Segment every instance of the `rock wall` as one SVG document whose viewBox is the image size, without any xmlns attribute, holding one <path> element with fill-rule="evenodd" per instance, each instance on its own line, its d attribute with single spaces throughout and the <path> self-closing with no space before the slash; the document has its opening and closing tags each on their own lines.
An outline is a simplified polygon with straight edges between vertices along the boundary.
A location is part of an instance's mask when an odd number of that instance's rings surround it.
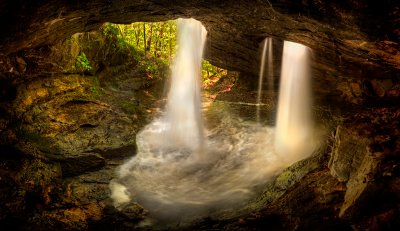
<svg viewBox="0 0 400 231">
<path fill-rule="evenodd" d="M 345 219 L 350 219 L 357 223 L 361 229 L 366 229 L 373 226 L 376 229 L 392 229 L 400 225 L 398 222 L 400 208 L 399 203 L 400 199 L 399 188 L 393 184 L 398 184 L 399 180 L 399 156 L 400 152 L 399 125 L 400 114 L 398 109 L 381 108 L 377 110 L 360 112 L 353 116 L 345 123 L 336 130 L 335 143 L 332 149 L 332 154 L 329 166 L 332 175 L 342 181 L 346 182 L 347 189 L 344 197 L 344 201 L 340 209 L 339 216 Z"/>
<path fill-rule="evenodd" d="M 133 217 L 141 217 L 143 212 L 140 206 L 131 205 L 124 214 L 112 208 L 108 183 L 114 174 L 115 168 L 125 159 L 133 156 L 136 152 L 135 134 L 147 119 L 147 112 L 155 99 L 146 97 L 143 90 L 151 86 L 154 81 L 149 79 L 145 73 L 139 70 L 137 61 L 132 58 L 131 50 L 119 47 L 100 32 L 78 34 L 69 39 L 50 46 L 27 50 L 8 56 L 2 56 L 4 76 L 1 76 L 5 84 L 1 86 L 3 96 L 1 104 L 0 127 L 0 189 L 3 196 L 0 197 L 0 228 L 40 230 L 46 229 L 81 230 L 98 225 L 102 227 L 103 222 L 114 222 L 128 220 Z M 86 55 L 93 69 L 87 72 L 75 67 L 77 58 L 83 51 Z"/>
<path fill-rule="evenodd" d="M 209 31 L 205 57 L 217 66 L 241 72 L 239 84 L 247 84 L 254 88 L 258 71 L 260 46 L 264 37 L 274 37 L 274 48 L 279 56 L 283 39 L 308 45 L 314 52 L 314 91 L 328 109 L 340 108 L 337 113 L 345 118 L 336 129 L 330 162 L 325 161 L 326 157 L 314 157 L 315 163 L 307 170 L 279 176 L 273 189 L 273 200 L 264 200 L 257 208 L 234 220 L 221 216 L 213 221 L 207 220 L 194 225 L 193 230 L 208 227 L 242 230 L 271 227 L 281 230 L 326 228 L 391 229 L 399 226 L 399 159 L 400 141 L 398 108 L 400 92 L 399 2 L 389 0 L 380 1 L 356 0 L 336 1 L 313 0 L 299 1 L 275 0 L 229 1 L 217 0 L 191 1 L 165 0 L 123 1 L 104 1 L 98 0 L 78 1 L 45 0 L 39 1 L 6 0 L 0 3 L 0 21 L 2 28 L 0 39 L 0 167 L 0 227 L 12 225 L 18 228 L 80 230 L 101 228 L 118 229 L 133 229 L 146 213 L 139 205 L 131 204 L 119 212 L 112 206 L 109 197 L 108 183 L 121 159 L 132 155 L 136 148 L 133 137 L 138 129 L 145 124 L 147 111 L 159 96 L 152 91 L 145 92 L 152 81 L 137 70 L 135 60 L 128 60 L 130 50 L 112 50 L 112 42 L 101 36 L 101 26 L 104 22 L 127 23 L 138 21 L 159 21 L 191 16 L 201 21 Z M 72 68 L 83 51 L 92 65 L 91 72 Z M 279 77 L 279 58 L 276 58 L 275 77 Z M 71 38 L 74 33 L 92 31 L 78 34 Z"/>
<path fill-rule="evenodd" d="M 54 44 L 78 32 L 97 30 L 104 22 L 127 23 L 138 21 L 159 21 L 173 19 L 180 17 L 193 17 L 201 21 L 206 27 L 209 33 L 206 48 L 206 58 L 216 65 L 231 70 L 247 73 L 248 79 L 257 76 L 259 61 L 259 52 L 262 40 L 267 37 L 273 37 L 276 41 L 288 40 L 301 43 L 308 46 L 314 50 L 316 91 L 330 96 L 329 100 L 338 98 L 354 103 L 363 103 L 371 98 L 378 99 L 384 96 L 397 100 L 399 96 L 398 73 L 400 68 L 399 49 L 399 3 L 391 0 L 377 2 L 364 0 L 328 1 L 313 0 L 301 1 L 273 0 L 269 1 L 258 0 L 246 1 L 167 1 L 162 0 L 130 1 L 72 1 L 47 0 L 38 2 L 8 1 L 1 3 L 0 11 L 3 33 L 0 44 L 0 54 L 6 55 L 26 49 L 38 47 L 48 44 Z M 392 80 L 391 84 L 380 84 L 379 81 Z"/>
</svg>

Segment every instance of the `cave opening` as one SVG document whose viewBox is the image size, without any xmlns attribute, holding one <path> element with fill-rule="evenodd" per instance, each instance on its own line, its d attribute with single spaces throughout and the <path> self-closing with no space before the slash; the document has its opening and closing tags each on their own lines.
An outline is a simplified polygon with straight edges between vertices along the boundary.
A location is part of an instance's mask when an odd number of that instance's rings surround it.
<svg viewBox="0 0 400 231">
<path fill-rule="evenodd" d="M 207 32 L 200 22 L 193 19 L 179 19 L 178 35 L 178 47 L 172 67 L 172 76 L 165 109 L 161 112 L 161 116 L 155 119 L 139 132 L 136 138 L 138 149 L 137 154 L 118 169 L 117 176 L 110 184 L 114 205 L 121 210 L 134 201 L 149 210 L 149 218 L 153 218 L 156 224 L 167 222 L 173 223 L 185 222 L 228 209 L 240 209 L 261 193 L 260 188 L 281 173 L 283 169 L 300 160 L 311 155 L 315 149 L 315 137 L 311 137 L 310 111 L 311 107 L 308 97 L 310 93 L 309 76 L 308 48 L 297 43 L 285 42 L 282 85 L 279 107 L 277 128 L 261 126 L 259 120 L 256 123 L 255 111 L 247 121 L 230 113 L 225 101 L 212 102 L 201 111 L 200 64 Z M 249 104 L 256 111 L 259 118 L 260 102 Z M 243 106 L 236 104 L 241 111 Z"/>
<path fill-rule="evenodd" d="M 378 5 L 367 0 L 341 1 L 234 1 L 112 1 L 67 2 L 50 0 L 30 2 L 5 0 L 0 6 L 2 33 L 0 40 L 0 228 L 28 230 L 125 230 L 129 229 L 212 230 L 302 230 L 321 229 L 325 230 L 352 229 L 398 230 L 399 225 L 399 120 L 399 49 L 398 30 L 399 6 L 396 1 L 385 0 Z M 208 33 L 201 73 L 203 95 L 200 110 L 203 114 L 205 144 L 215 138 L 212 148 L 221 150 L 222 156 L 237 165 L 233 167 L 216 160 L 221 154 L 210 155 L 215 159 L 182 167 L 182 162 L 188 151 L 183 149 L 160 171 L 150 167 L 158 161 L 154 158 L 140 167 L 165 179 L 130 192 L 129 202 L 117 206 L 110 196 L 115 193 L 126 197 L 124 188 L 110 190 L 110 182 L 134 188 L 133 184 L 117 178 L 115 171 L 141 152 L 140 141 L 154 120 L 166 114 L 169 89 L 172 82 L 170 65 L 175 57 L 174 23 L 165 20 L 192 17 L 202 22 Z M 242 155 L 255 165 L 237 174 L 225 174 L 215 166 L 236 168 L 247 161 L 226 153 L 237 150 L 265 154 L 265 133 L 274 132 L 264 128 L 277 125 L 278 107 L 282 84 L 284 44 L 287 40 L 312 48 L 311 76 L 312 108 L 305 112 L 312 113 L 316 134 L 322 139 L 314 154 L 279 171 L 270 178 L 257 175 L 261 171 L 268 171 L 265 162 Z M 139 198 L 136 191 L 159 192 L 158 198 L 169 198 L 159 190 L 146 190 L 163 186 L 174 194 L 176 204 L 192 203 L 195 208 L 200 200 L 190 201 L 189 185 L 202 181 L 213 173 L 212 168 L 220 178 L 232 178 L 231 185 L 216 181 L 212 188 L 215 192 L 224 187 L 232 189 L 231 194 L 222 194 L 196 217 L 190 207 L 159 206 L 151 196 L 144 198 L 154 205 L 151 209 L 132 198 Z M 250 185 L 252 176 L 262 178 L 254 187 L 254 196 L 244 203 L 235 203 L 235 196 L 251 192 L 238 187 L 241 176 Z M 158 221 L 151 210 L 178 217 L 173 225 Z M 182 190 L 174 191 L 164 185 L 179 187 L 169 176 L 176 174 L 184 182 Z M 195 197 L 207 196 L 199 186 Z M 224 202 L 232 202 L 234 206 L 223 207 Z M 311 144 L 312 138 L 299 142 Z M 293 107 L 306 108 L 295 102 Z M 260 69 L 264 69 L 264 79 L 261 78 Z M 148 139 L 157 143 L 160 138 Z M 203 177 L 186 178 L 197 174 Z M 190 132 L 186 128 L 188 141 Z"/>
<path fill-rule="evenodd" d="M 148 110 L 149 123 L 130 140 L 136 140 L 137 151 L 125 150 L 126 158 L 135 153 L 135 157 L 119 163 L 117 175 L 110 183 L 111 195 L 114 205 L 120 212 L 125 213 L 133 209 L 145 219 L 137 225 L 147 227 L 167 225 L 174 225 L 217 214 L 224 210 L 229 209 L 230 216 L 235 216 L 234 210 L 242 211 L 251 206 L 259 207 L 257 203 L 251 201 L 277 190 L 276 182 L 289 181 L 284 184 L 293 185 L 297 177 L 301 178 L 302 171 L 309 171 L 316 159 L 321 157 L 324 151 L 318 152 L 312 159 L 297 164 L 285 170 L 290 165 L 310 155 L 312 151 L 300 151 L 299 145 L 306 142 L 301 141 L 285 150 L 288 145 L 286 137 L 297 137 L 293 133 L 308 133 L 309 128 L 303 113 L 312 110 L 306 97 L 309 86 L 292 86 L 286 83 L 277 85 L 287 86 L 286 94 L 292 95 L 291 89 L 300 87 L 299 95 L 290 96 L 287 100 L 299 99 L 291 105 L 287 102 L 281 104 L 289 106 L 280 113 L 292 112 L 293 118 L 301 120 L 290 122 L 289 129 L 280 134 L 280 151 L 285 157 L 276 154 L 274 140 L 275 129 L 269 125 L 275 125 L 276 103 L 277 98 L 274 86 L 269 85 L 274 79 L 269 79 L 264 93 L 268 97 L 261 99 L 260 82 L 257 90 L 253 87 L 244 88 L 246 93 L 252 92 L 244 101 L 230 99 L 231 90 L 235 88 L 234 82 L 227 77 L 227 71 L 219 69 L 203 62 L 201 71 L 196 69 L 191 60 L 200 60 L 195 50 L 203 46 L 189 40 L 190 47 L 185 43 L 178 45 L 178 57 L 183 56 L 179 60 L 175 60 L 172 69 L 172 79 L 167 87 L 145 88 L 146 96 L 150 95 L 157 100 L 168 97 L 151 110 Z M 128 25 L 106 24 L 101 28 L 103 35 L 112 36 L 110 40 L 123 45 L 131 43 L 143 45 L 137 48 L 139 54 L 133 55 L 143 57 L 141 61 L 136 60 L 133 69 L 141 69 L 141 62 L 147 64 L 149 57 L 153 60 L 162 56 L 163 49 L 146 49 L 149 45 L 145 39 L 146 25 L 150 28 L 157 26 L 162 29 L 152 28 L 152 33 L 163 33 L 161 24 L 142 23 Z M 289 71 L 285 81 L 293 82 L 292 78 L 298 79 L 309 78 L 308 63 L 296 64 L 297 60 L 308 60 L 306 54 L 310 48 L 295 43 L 285 42 L 287 49 L 284 73 Z M 99 85 L 112 91 L 120 91 L 127 95 L 121 88 L 132 83 L 121 83 L 120 79 L 113 84 L 103 84 L 108 80 L 102 76 Z M 267 62 L 267 72 L 270 78 L 274 78 L 272 46 L 272 38 L 269 38 L 268 60 L 262 59 L 261 64 Z M 79 68 L 85 67 L 79 63 L 83 60 L 89 66 L 92 59 L 91 51 L 87 50 L 88 55 L 81 51 L 75 58 Z M 171 40 L 167 40 L 163 57 L 166 63 L 172 61 L 175 52 L 171 52 Z M 148 80 L 163 79 L 158 72 L 150 68 L 149 72 L 142 72 Z M 204 112 L 204 122 L 207 129 L 199 128 L 202 123 L 192 111 Z M 195 79 L 202 75 L 203 85 L 183 78 L 190 76 Z M 181 37 L 198 33 L 184 28 Z M 218 81 L 228 78 L 228 86 L 218 87 Z M 190 94 L 200 91 L 200 86 L 208 92 L 204 96 Z M 300 113 L 292 110 L 295 106 L 307 110 Z M 316 138 L 305 137 L 309 145 Z M 80 128 L 93 128 L 97 125 L 85 125 Z M 204 105 L 200 107 L 200 98 L 206 99 Z M 271 188 L 263 193 L 265 183 Z M 62 170 L 72 171 L 70 164 Z M 199 136 L 205 136 L 206 141 L 199 141 Z M 168 115 L 175 114 L 177 118 L 170 119 Z M 149 215 L 144 216 L 144 210 L 149 210 Z M 91 75 L 88 69 L 81 73 Z M 173 127 L 177 127 L 174 132 L 167 131 Z M 278 45 L 284 46 L 283 42 L 275 41 Z M 295 124 L 304 127 L 290 128 Z M 214 68 L 211 76 L 208 68 Z M 268 195 L 269 200 L 277 196 Z M 196 104 L 190 101 L 197 98 Z M 130 114 L 138 111 L 125 111 Z M 113 96 L 104 92 L 108 98 Z M 129 74 L 128 79 L 134 78 Z M 263 110 L 262 117 L 259 110 Z M 264 72 L 261 67 L 260 73 Z"/>
</svg>

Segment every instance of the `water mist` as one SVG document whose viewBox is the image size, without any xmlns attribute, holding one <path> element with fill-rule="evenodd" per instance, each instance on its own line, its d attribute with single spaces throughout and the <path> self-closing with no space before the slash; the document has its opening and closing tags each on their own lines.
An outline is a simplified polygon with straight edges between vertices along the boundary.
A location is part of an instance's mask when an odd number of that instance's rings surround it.
<svg viewBox="0 0 400 231">
<path fill-rule="evenodd" d="M 188 219 L 193 219 L 197 216 L 208 215 L 214 211 L 244 207 L 248 202 L 261 192 L 266 183 L 289 165 L 285 155 L 280 153 L 288 150 L 279 148 L 279 155 L 274 147 L 275 127 L 263 126 L 253 121 L 246 121 L 232 113 L 232 105 L 221 102 L 214 102 L 202 113 L 200 109 L 200 67 L 206 31 L 199 21 L 192 19 L 179 19 L 178 24 L 178 49 L 173 66 L 171 84 L 165 111 L 163 115 L 155 119 L 138 133 L 136 139 L 138 150 L 136 155 L 118 169 L 117 176 L 110 184 L 111 194 L 115 207 L 120 208 L 133 201 L 137 202 L 149 211 L 149 216 L 162 224 L 178 224 Z M 284 142 L 275 142 L 283 146 L 288 144 Z M 285 131 L 277 133 L 286 137 Z M 283 100 L 282 104 L 287 106 L 287 102 Z M 294 149 L 290 145 L 289 150 Z"/>
</svg>

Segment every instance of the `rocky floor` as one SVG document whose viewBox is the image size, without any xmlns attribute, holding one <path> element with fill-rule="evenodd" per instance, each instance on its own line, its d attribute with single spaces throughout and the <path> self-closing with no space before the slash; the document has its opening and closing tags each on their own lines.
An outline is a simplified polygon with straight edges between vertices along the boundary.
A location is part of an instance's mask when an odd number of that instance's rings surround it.
<svg viewBox="0 0 400 231">
<path fill-rule="evenodd" d="M 0 172 L 1 188 L 3 192 L 0 214 L 2 227 L 15 226 L 16 229 L 29 227 L 34 230 L 53 229 L 79 230 L 87 229 L 103 218 L 105 210 L 112 207 L 108 185 L 116 168 L 124 159 L 134 156 L 136 149 L 135 137 L 138 130 L 147 123 L 149 115 L 153 115 L 153 108 L 157 97 L 147 94 L 145 89 L 152 86 L 151 82 L 131 71 L 115 80 L 115 73 L 104 71 L 101 76 L 89 76 L 62 74 L 34 80 L 21 85 L 17 90 L 18 96 L 13 102 L 14 111 L 9 111 L 20 119 L 11 124 L 7 124 L 1 134 L 16 146 L 2 146 L 2 168 Z M 116 83 L 131 87 L 127 90 L 110 84 Z M 110 213 L 119 213 L 114 208 Z M 128 219 L 124 214 L 121 219 Z M 130 210 L 127 214 L 135 212 Z"/>
<path fill-rule="evenodd" d="M 339 116 L 323 112 L 320 121 L 325 121 L 332 134 L 327 133 L 323 148 L 313 156 L 290 167 L 265 186 L 260 196 L 240 210 L 215 212 L 206 217 L 178 224 L 159 224 L 148 217 L 145 208 L 132 202 L 119 209 L 115 208 L 110 198 L 109 182 L 113 177 L 116 168 L 126 159 L 135 155 L 135 133 L 154 116 L 162 102 L 158 101 L 163 88 L 135 76 L 136 72 L 129 72 L 125 75 L 118 75 L 105 71 L 99 76 L 60 75 L 27 83 L 20 87 L 17 99 L 14 103 L 15 112 L 21 120 L 13 126 L 19 128 L 9 131 L 9 138 L 14 140 L 15 146 L 3 146 L 0 176 L 1 195 L 0 226 L 24 230 L 135 230 L 285 230 L 363 230 L 369 228 L 373 230 L 392 230 L 399 225 L 399 164 L 400 159 L 399 120 L 400 113 L 397 107 L 371 108 L 354 114 L 350 113 Z M 231 91 L 219 94 L 217 99 L 227 101 L 238 94 L 250 99 L 251 93 Z M 239 110 L 239 116 L 246 116 L 246 112 Z"/>
</svg>

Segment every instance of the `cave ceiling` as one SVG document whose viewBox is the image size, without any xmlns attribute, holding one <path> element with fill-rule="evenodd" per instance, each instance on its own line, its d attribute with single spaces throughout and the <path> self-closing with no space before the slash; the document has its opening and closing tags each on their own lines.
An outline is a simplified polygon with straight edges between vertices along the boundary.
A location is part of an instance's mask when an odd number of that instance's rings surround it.
<svg viewBox="0 0 400 231">
<path fill-rule="evenodd" d="M 206 59 L 218 66 L 255 75 L 257 71 L 260 44 L 265 37 L 272 37 L 279 41 L 288 40 L 301 43 L 314 49 L 319 74 L 326 76 L 332 75 L 348 78 L 363 78 L 361 75 L 375 75 L 385 68 L 385 77 L 398 78 L 396 74 L 400 68 L 399 46 L 400 22 L 400 4 L 396 1 L 386 0 L 382 1 L 354 0 L 339 1 L 315 0 L 297 1 L 279 0 L 237 0 L 233 1 L 217 0 L 197 0 L 191 1 L 169 0 L 143 0 L 139 1 L 115 0 L 62 1 L 58 0 L 26 1 L 7 0 L 0 4 L 0 11 L 3 34 L 0 39 L 0 54 L 7 55 L 23 50 L 52 44 L 68 37 L 75 33 L 98 29 L 104 22 L 125 23 L 140 21 L 161 21 L 185 17 L 192 17 L 201 21 L 208 30 L 208 41 L 206 47 Z M 365 71 L 359 76 L 349 75 L 345 73 L 330 73 L 338 67 L 343 70 L 360 68 Z"/>
</svg>

